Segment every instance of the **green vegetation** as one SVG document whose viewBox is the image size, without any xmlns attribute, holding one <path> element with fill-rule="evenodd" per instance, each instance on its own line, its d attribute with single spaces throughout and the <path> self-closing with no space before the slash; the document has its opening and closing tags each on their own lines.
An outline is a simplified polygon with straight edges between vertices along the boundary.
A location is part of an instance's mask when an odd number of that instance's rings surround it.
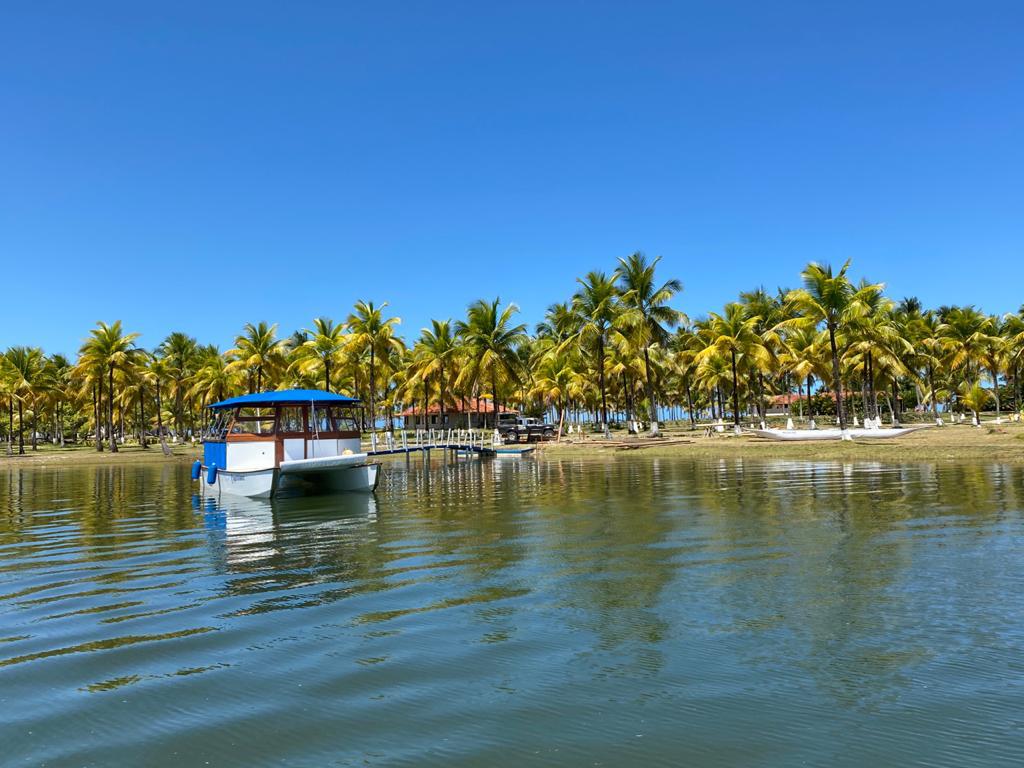
<svg viewBox="0 0 1024 768">
<path fill-rule="evenodd" d="M 658 262 L 638 253 L 620 260 L 614 272 L 589 271 L 568 302 L 552 304 L 532 334 L 517 318 L 518 308 L 499 299 L 474 301 L 462 320 L 434 320 L 409 347 L 398 331 L 400 321 L 387 313 L 388 303 L 358 302 L 343 324 L 317 317 L 311 327 L 281 338 L 274 323 L 247 323 L 226 352 L 176 331 L 148 351 L 118 321 L 91 329 L 74 363 L 34 347 L 15 346 L 0 355 L 0 431 L 10 452 L 38 451 L 41 441 L 54 445 L 90 442 L 98 453 L 131 443 L 145 451 L 152 436 L 177 442 L 199 433 L 205 421 L 204 405 L 238 394 L 287 387 L 322 388 L 361 398 L 367 425 L 407 408 L 480 409 L 482 399 L 535 414 L 551 411 L 559 422 L 585 423 L 602 432 L 643 417 L 657 435 L 659 415 L 694 428 L 698 420 L 765 420 L 784 394 L 798 420 L 833 412 L 844 425 L 856 417 L 879 418 L 884 406 L 894 421 L 908 411 L 969 413 L 976 424 L 990 403 L 997 414 L 1021 407 L 1019 371 L 1024 358 L 1024 310 L 1003 316 L 986 315 L 970 305 L 925 310 L 913 297 L 897 303 L 884 295 L 884 285 L 849 279 L 849 262 L 838 269 L 812 263 L 802 272 L 802 288 L 770 294 L 762 288 L 745 292 L 719 312 L 693 321 L 669 305 L 683 287 L 677 279 L 658 282 Z"/>
</svg>

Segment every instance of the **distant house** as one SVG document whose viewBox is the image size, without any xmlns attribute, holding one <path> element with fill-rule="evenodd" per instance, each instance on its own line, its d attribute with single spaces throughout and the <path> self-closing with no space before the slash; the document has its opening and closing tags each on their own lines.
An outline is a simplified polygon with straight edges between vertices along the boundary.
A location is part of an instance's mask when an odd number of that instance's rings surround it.
<svg viewBox="0 0 1024 768">
<path fill-rule="evenodd" d="M 490 400 L 481 398 L 478 407 L 476 399 L 469 399 L 446 405 L 442 417 L 439 405 L 433 403 L 426 410 L 421 406 L 412 406 L 399 413 L 403 420 L 404 429 L 475 429 L 493 426 L 494 405 Z M 499 413 L 519 414 L 516 410 L 500 405 Z"/>
</svg>

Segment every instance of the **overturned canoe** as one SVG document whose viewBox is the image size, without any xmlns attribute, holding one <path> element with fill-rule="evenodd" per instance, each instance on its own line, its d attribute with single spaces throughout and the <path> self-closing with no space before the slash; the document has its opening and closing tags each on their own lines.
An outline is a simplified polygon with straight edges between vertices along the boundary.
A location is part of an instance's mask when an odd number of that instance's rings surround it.
<svg viewBox="0 0 1024 768">
<path fill-rule="evenodd" d="M 756 429 L 744 430 L 756 436 L 766 439 L 778 441 L 840 440 L 846 439 L 883 438 L 895 438 L 927 427 L 915 426 L 914 427 L 877 429 L 855 428 L 843 430 L 837 428 L 816 430 L 804 429 L 785 430 L 767 429 Z"/>
</svg>

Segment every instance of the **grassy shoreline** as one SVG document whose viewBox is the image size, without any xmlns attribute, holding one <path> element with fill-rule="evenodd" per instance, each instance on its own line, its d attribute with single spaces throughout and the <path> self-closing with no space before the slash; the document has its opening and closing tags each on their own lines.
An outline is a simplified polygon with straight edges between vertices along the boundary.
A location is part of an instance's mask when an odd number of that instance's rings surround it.
<svg viewBox="0 0 1024 768">
<path fill-rule="evenodd" d="M 908 462 L 991 462 L 1024 464 L 1024 424 L 1005 424 L 977 427 L 962 425 L 927 429 L 897 438 L 844 442 L 838 441 L 770 442 L 747 435 L 738 436 L 728 433 L 705 437 L 702 431 L 670 429 L 662 440 L 615 435 L 608 445 L 597 435 L 540 444 L 535 455 L 550 459 L 585 457 L 612 459 L 621 456 L 766 459 Z M 144 450 L 135 445 L 121 446 L 118 453 L 96 452 L 93 446 L 72 446 L 61 448 L 46 444 L 34 452 L 27 447 L 25 456 L 0 454 L 0 467 L 45 467 L 166 463 L 189 463 L 200 455 L 200 446 L 182 445 L 172 446 L 172 456 L 165 456 L 158 443 Z M 622 444 L 639 447 L 633 450 L 623 449 Z"/>
</svg>

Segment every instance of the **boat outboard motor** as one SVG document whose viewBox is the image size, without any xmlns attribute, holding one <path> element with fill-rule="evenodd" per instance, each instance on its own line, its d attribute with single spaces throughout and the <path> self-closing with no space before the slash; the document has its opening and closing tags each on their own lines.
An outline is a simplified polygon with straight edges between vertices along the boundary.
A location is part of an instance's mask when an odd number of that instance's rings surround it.
<svg viewBox="0 0 1024 768">
<path fill-rule="evenodd" d="M 202 468 L 201 461 L 197 459 L 193 464 L 191 470 L 191 479 L 194 481 L 199 480 L 201 473 Z"/>
</svg>

